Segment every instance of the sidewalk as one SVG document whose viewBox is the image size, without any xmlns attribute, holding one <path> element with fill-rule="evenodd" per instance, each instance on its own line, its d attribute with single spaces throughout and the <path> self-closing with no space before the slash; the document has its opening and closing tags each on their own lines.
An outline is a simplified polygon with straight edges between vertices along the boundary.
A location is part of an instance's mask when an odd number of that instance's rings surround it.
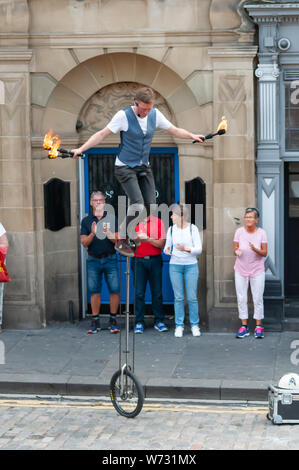
<svg viewBox="0 0 299 470">
<path fill-rule="evenodd" d="M 267 400 L 267 389 L 269 384 L 276 384 L 281 376 L 289 372 L 299 372 L 299 332 L 265 332 L 265 338 L 257 340 L 252 336 L 242 339 L 236 339 L 233 333 L 216 333 L 202 332 L 201 338 L 193 337 L 188 326 L 183 338 L 175 338 L 172 323 L 169 332 L 160 333 L 153 329 L 150 319 L 143 335 L 135 335 L 135 373 L 144 387 L 146 398 L 184 398 L 218 400 Z M 109 383 L 113 374 L 119 367 L 119 335 L 113 335 L 105 329 L 94 335 L 86 334 L 91 320 L 87 319 L 77 324 L 66 323 L 56 323 L 39 330 L 3 330 L 0 336 L 0 351 L 5 352 L 0 357 L 0 394 L 10 393 L 47 394 L 97 396 L 109 395 Z M 122 331 L 122 352 L 124 348 L 125 335 Z M 130 341 L 134 338 L 131 332 Z"/>
</svg>

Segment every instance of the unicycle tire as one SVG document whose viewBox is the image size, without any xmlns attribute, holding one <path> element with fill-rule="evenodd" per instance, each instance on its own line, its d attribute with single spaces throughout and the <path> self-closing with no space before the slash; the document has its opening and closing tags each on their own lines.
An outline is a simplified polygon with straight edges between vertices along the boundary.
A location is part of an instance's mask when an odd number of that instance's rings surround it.
<svg viewBox="0 0 299 470">
<path fill-rule="evenodd" d="M 139 381 L 133 373 L 129 370 L 125 369 L 123 373 L 123 392 L 121 392 L 121 379 L 122 371 L 118 370 L 112 377 L 110 383 L 110 395 L 112 403 L 117 412 L 122 416 L 129 418 L 133 418 L 137 416 L 140 412 L 143 406 L 144 399 L 144 395 L 142 386 Z"/>
</svg>

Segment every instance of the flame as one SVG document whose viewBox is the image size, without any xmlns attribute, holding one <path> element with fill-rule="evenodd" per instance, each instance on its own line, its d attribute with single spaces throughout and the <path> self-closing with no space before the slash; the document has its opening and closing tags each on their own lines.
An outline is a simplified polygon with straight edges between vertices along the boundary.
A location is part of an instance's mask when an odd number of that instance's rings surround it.
<svg viewBox="0 0 299 470">
<path fill-rule="evenodd" d="M 216 132 L 220 131 L 218 130 L 223 130 L 227 131 L 227 121 L 225 116 L 222 116 L 220 124 L 219 124 Z"/>
<path fill-rule="evenodd" d="M 61 141 L 58 136 L 59 135 L 52 136 L 53 132 L 51 128 L 50 130 L 44 137 L 43 147 L 48 150 L 49 150 L 49 155 L 48 153 L 49 158 L 56 158 L 58 155 L 58 149 L 60 145 Z"/>
</svg>

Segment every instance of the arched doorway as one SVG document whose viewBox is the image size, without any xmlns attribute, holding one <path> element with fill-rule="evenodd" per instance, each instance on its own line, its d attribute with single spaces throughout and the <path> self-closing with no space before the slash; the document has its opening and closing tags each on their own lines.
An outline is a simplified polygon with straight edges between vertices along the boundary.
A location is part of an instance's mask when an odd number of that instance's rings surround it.
<svg viewBox="0 0 299 470">
<path fill-rule="evenodd" d="M 121 223 L 118 211 L 118 197 L 125 194 L 114 175 L 114 166 L 115 158 L 118 152 L 118 145 L 107 147 L 103 145 L 99 148 L 93 148 L 86 152 L 86 157 L 84 161 L 79 162 L 80 168 L 79 184 L 80 188 L 80 220 L 89 213 L 89 206 L 90 196 L 93 191 L 100 190 L 105 193 L 107 202 L 112 206 Z M 89 135 L 105 127 L 112 117 L 119 109 L 123 109 L 132 104 L 136 90 L 145 84 L 133 82 L 122 82 L 109 85 L 95 93 L 86 103 L 80 112 L 77 124 L 78 133 Z M 178 154 L 176 146 L 156 146 L 151 149 L 150 161 L 155 179 L 157 204 L 165 204 L 169 206 L 179 200 L 179 187 Z M 81 246 L 81 287 L 83 304 L 82 309 L 82 316 L 90 312 L 90 294 L 86 288 L 87 284 L 86 261 L 86 250 Z M 173 304 L 173 293 L 169 277 L 168 269 L 169 257 L 163 254 L 163 297 L 164 309 Z M 157 91 L 155 105 L 171 122 L 175 123 L 175 117 L 164 98 Z M 104 280 L 101 298 L 102 312 L 108 310 L 110 295 Z M 124 283 L 125 281 L 125 262 L 124 258 L 120 258 L 120 271 Z M 151 295 L 149 287 L 147 287 L 145 302 L 149 306 L 151 302 Z M 121 301 L 125 304 L 125 290 L 121 294 Z M 133 282 L 132 284 L 130 303 L 133 303 Z M 166 133 L 158 129 L 158 136 Z"/>
<path fill-rule="evenodd" d="M 48 97 L 40 124 L 40 134 L 44 135 L 51 127 L 60 136 L 64 145 L 69 148 L 74 148 L 85 142 L 89 135 L 106 124 L 109 117 L 107 113 L 109 111 L 111 115 L 119 109 L 130 102 L 132 96 L 126 92 L 141 84 L 152 87 L 158 96 L 157 104 L 173 123 L 181 127 L 189 128 L 200 129 L 201 111 L 194 95 L 186 82 L 178 74 L 162 63 L 150 57 L 131 53 L 112 53 L 94 57 L 79 64 L 67 73 L 51 92 Z M 71 169 L 72 177 L 67 178 L 71 185 L 71 191 L 73 195 L 77 193 L 79 199 L 72 198 L 71 202 L 72 220 L 70 234 L 59 233 L 59 243 L 55 240 L 54 248 L 61 259 L 61 247 L 64 237 L 69 237 L 66 243 L 78 247 L 78 227 L 80 220 L 75 214 L 86 214 L 85 203 L 79 195 L 84 194 L 84 168 L 78 162 L 78 170 L 75 177 L 73 162 L 65 162 L 63 165 L 56 161 L 54 174 L 58 177 L 65 176 L 66 166 Z M 55 266 L 48 266 L 45 262 L 45 284 L 46 304 L 53 302 L 56 287 L 54 283 L 56 271 Z M 152 144 L 156 148 L 175 148 L 176 144 L 171 136 L 167 133 L 157 132 Z M 73 248 L 71 260 L 74 265 L 78 256 L 77 263 L 79 268 L 76 274 L 71 267 L 66 274 L 73 279 L 75 285 L 74 276 L 78 276 L 78 286 L 80 275 L 81 255 L 80 250 L 76 254 Z M 53 250 L 53 234 L 48 232 L 44 238 L 44 257 L 52 256 Z M 114 149 L 119 145 L 119 136 L 112 135 L 105 142 L 105 148 Z M 54 163 L 46 161 L 43 164 L 43 177 L 48 173 L 51 177 Z M 128 99 L 128 103 L 119 98 L 122 94 Z M 72 298 L 79 294 L 74 291 Z M 47 304 L 46 311 L 51 311 Z M 176 161 L 178 171 L 178 157 Z M 67 267 L 67 262 L 62 264 Z M 177 181 L 177 191 L 179 186 Z"/>
</svg>

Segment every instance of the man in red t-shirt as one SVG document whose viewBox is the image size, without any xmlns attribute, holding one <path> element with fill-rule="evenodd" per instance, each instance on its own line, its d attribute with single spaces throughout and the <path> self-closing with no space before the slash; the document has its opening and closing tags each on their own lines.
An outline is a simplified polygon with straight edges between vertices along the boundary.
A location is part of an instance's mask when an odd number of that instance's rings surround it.
<svg viewBox="0 0 299 470">
<path fill-rule="evenodd" d="M 135 333 L 143 333 L 144 327 L 145 299 L 145 294 L 147 283 L 149 281 L 152 299 L 152 311 L 155 317 L 155 329 L 160 332 L 168 331 L 167 327 L 164 323 L 164 316 L 162 300 L 162 266 L 163 268 L 162 253 L 166 240 L 165 229 L 162 220 L 150 214 L 147 208 L 147 216 L 144 221 L 140 222 L 135 229 L 138 235 L 138 239 L 141 243 L 137 247 L 135 252 L 136 262 L 136 291 L 135 310 L 136 314 L 135 323 Z M 133 268 L 135 268 L 135 260 L 132 260 Z"/>
</svg>

